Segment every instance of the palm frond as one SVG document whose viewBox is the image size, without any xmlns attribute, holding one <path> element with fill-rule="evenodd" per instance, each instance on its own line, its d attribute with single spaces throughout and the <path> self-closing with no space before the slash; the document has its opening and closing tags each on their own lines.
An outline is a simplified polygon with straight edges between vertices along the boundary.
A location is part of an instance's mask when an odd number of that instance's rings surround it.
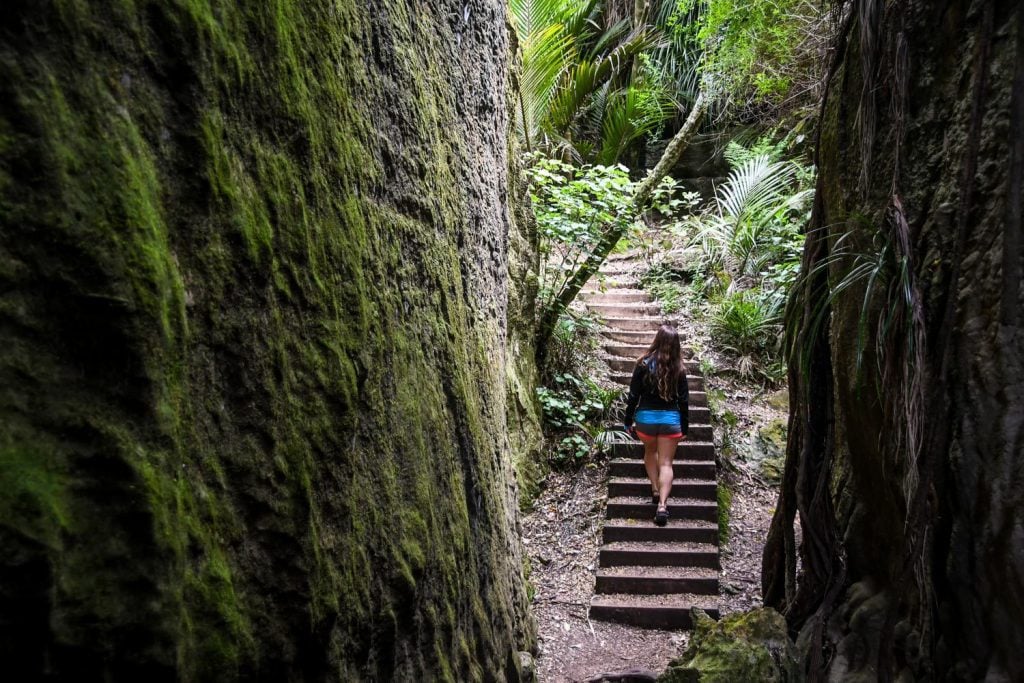
<svg viewBox="0 0 1024 683">
<path fill-rule="evenodd" d="M 549 126 L 561 130 L 568 129 L 590 96 L 603 84 L 612 78 L 622 73 L 631 66 L 631 59 L 642 52 L 659 44 L 660 35 L 650 30 L 635 31 L 608 53 L 595 59 L 581 59 L 563 74 L 562 83 L 551 102 Z"/>
<path fill-rule="evenodd" d="M 608 97 L 601 129 L 601 150 L 598 155 L 596 163 L 607 164 L 615 163 L 632 143 L 656 130 L 672 113 L 671 102 L 664 98 L 650 100 L 657 95 L 642 92 L 635 88 L 630 88 L 625 91 L 617 91 Z"/>
<path fill-rule="evenodd" d="M 741 221 L 777 207 L 781 202 L 789 198 L 785 191 L 792 185 L 795 176 L 795 167 L 790 162 L 771 162 L 766 155 L 761 155 L 745 162 L 730 172 L 727 182 L 721 186 L 716 200 L 722 215 Z"/>
</svg>

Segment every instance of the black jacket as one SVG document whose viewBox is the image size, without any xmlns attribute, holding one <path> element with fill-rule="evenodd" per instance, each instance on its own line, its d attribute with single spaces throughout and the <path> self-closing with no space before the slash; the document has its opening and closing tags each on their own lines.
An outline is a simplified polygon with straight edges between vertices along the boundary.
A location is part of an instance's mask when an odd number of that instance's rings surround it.
<svg viewBox="0 0 1024 683">
<path fill-rule="evenodd" d="M 677 380 L 674 396 L 667 401 L 659 395 L 656 385 L 656 378 L 650 369 L 647 361 L 640 361 L 635 367 L 630 384 L 624 422 L 628 429 L 633 423 L 637 409 L 672 410 L 679 410 L 682 434 L 686 436 L 688 429 L 688 383 L 685 371 L 681 367 Z"/>
</svg>

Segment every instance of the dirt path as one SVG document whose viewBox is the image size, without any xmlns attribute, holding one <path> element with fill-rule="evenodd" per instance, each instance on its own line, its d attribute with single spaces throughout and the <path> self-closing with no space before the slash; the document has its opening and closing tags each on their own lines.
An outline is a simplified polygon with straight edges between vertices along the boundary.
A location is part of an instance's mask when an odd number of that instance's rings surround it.
<svg viewBox="0 0 1024 683">
<path fill-rule="evenodd" d="M 593 592 L 607 492 L 608 459 L 592 462 L 577 472 L 549 474 L 538 499 L 523 521 L 524 539 L 532 567 L 530 580 L 535 590 L 533 609 L 539 625 L 538 679 L 543 683 L 599 680 L 602 674 L 620 674 L 627 671 L 659 672 L 688 644 L 689 632 L 645 629 L 587 619 Z M 762 427 L 785 416 L 784 406 L 771 407 L 759 387 L 713 371 L 728 366 L 730 360 L 716 351 L 705 329 L 685 312 L 675 316 L 685 340 L 708 365 L 707 389 L 713 396 L 712 416 L 725 416 L 728 423 L 714 421 L 714 438 L 718 452 L 730 460 L 730 468 L 719 468 L 719 477 L 726 480 L 733 492 L 728 540 L 721 545 L 721 562 L 719 608 L 723 615 L 760 606 L 760 570 L 762 549 L 778 492 L 758 475 L 758 434 Z M 610 265 L 613 272 L 605 287 L 637 287 L 625 257 Z"/>
</svg>

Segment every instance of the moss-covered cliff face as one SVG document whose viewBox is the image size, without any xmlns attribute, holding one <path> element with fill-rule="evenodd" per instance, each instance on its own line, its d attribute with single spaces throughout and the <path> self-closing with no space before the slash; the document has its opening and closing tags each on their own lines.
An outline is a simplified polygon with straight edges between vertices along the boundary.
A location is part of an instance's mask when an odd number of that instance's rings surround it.
<svg viewBox="0 0 1024 683">
<path fill-rule="evenodd" d="M 516 175 L 509 170 L 509 40 L 502 2 L 308 0 L 304 2 L 17 0 L 5 4 L 0 47 L 0 645 L 7 673 L 105 680 L 305 680 L 516 679 L 519 651 L 529 644 L 506 416 L 514 415 L 517 447 L 532 443 L 528 301 L 533 241 L 516 220 Z M 522 406 L 508 393 L 526 387 Z M 518 284 L 507 286 L 510 260 Z"/>
<path fill-rule="evenodd" d="M 1024 681 L 1024 620 L 1024 457 L 1024 329 L 1024 246 L 1020 214 L 1024 189 L 1024 11 L 1021 3 L 960 0 L 932 3 L 855 0 L 842 33 L 821 120 L 817 203 L 804 257 L 805 279 L 790 311 L 798 354 L 791 366 L 792 414 L 783 489 L 765 554 L 764 601 L 784 611 L 813 680 L 874 681 L 879 680 Z M 801 574 L 797 575 L 794 517 L 799 513 Z"/>
</svg>

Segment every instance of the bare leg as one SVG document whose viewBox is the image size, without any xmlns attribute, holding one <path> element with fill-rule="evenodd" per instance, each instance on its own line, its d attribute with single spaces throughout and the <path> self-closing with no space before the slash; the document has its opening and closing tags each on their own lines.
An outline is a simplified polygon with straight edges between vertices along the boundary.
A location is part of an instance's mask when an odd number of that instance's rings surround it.
<svg viewBox="0 0 1024 683">
<path fill-rule="evenodd" d="M 659 471 L 659 494 L 660 500 L 658 509 L 664 509 L 671 491 L 674 475 L 673 460 L 680 438 L 658 437 L 657 442 L 657 452 Z"/>
<path fill-rule="evenodd" d="M 659 439 L 656 437 L 649 437 L 639 434 L 638 438 L 644 443 L 644 461 L 646 472 L 651 484 L 653 495 L 660 495 L 659 480 L 658 443 Z"/>
</svg>

